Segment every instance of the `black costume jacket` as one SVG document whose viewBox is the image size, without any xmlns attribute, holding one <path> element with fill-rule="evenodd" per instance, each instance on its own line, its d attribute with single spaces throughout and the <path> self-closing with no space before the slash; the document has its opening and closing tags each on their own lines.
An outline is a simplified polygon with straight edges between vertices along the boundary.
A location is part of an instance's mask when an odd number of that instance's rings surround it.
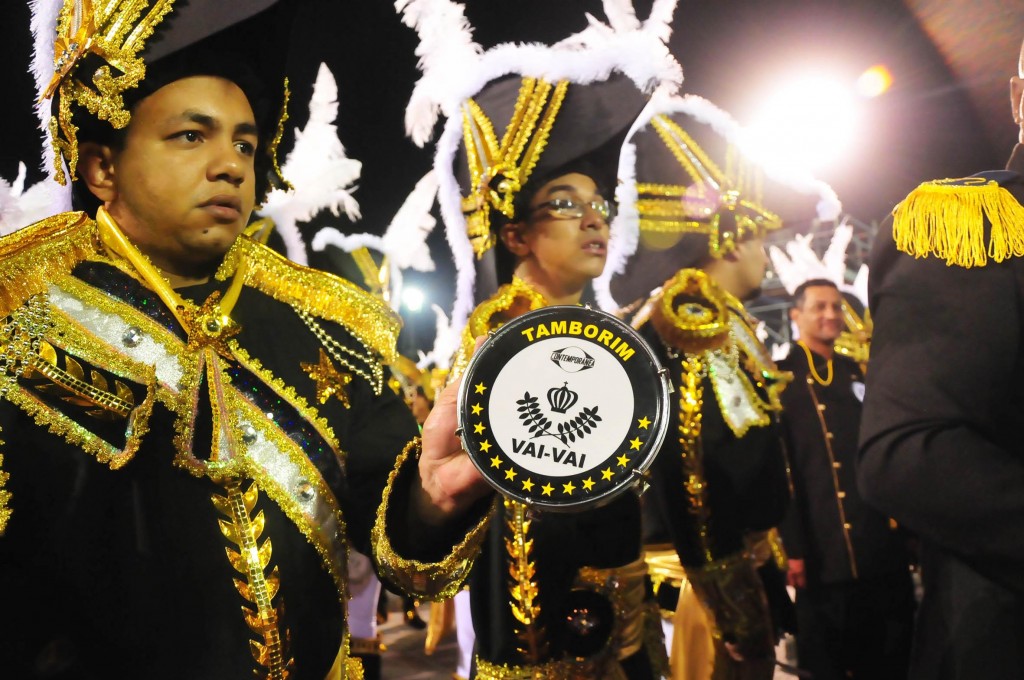
<svg viewBox="0 0 1024 680">
<path fill-rule="evenodd" d="M 658 612 L 648 593 L 641 551 L 640 499 L 633 493 L 623 493 L 605 506 L 571 513 L 532 512 L 519 502 L 496 499 L 484 545 L 469 580 L 472 614 L 476 638 L 477 677 L 486 680 L 504 678 L 567 679 L 571 678 L 646 679 L 660 677 L 658 668 L 667 668 Z M 453 363 L 453 376 L 463 372 L 473 352 L 475 338 L 530 310 L 546 306 L 545 298 L 517 278 L 475 309 L 463 334 L 462 345 Z M 517 566 L 527 562 L 532 566 L 515 574 Z"/>
<path fill-rule="evenodd" d="M 918 615 L 919 647 L 914 651 L 912 678 L 1021 677 L 1024 673 L 1024 449 L 1021 444 L 1021 426 L 1024 421 L 1024 185 L 1024 148 L 1016 147 L 1007 170 L 924 184 L 894 211 L 895 218 L 880 229 L 871 255 L 870 304 L 875 323 L 861 432 L 859 481 L 864 498 L 921 536 L 925 598 Z"/>
<path fill-rule="evenodd" d="M 831 381 L 827 386 L 816 382 L 810 371 L 804 348 L 795 343 L 789 354 L 778 366 L 794 375 L 794 381 L 782 394 L 782 423 L 791 465 L 794 499 L 780 530 L 788 557 L 805 560 L 810 585 L 845 582 L 894 574 L 906 577 L 908 565 L 905 544 L 901 533 L 891 526 L 888 518 L 864 502 L 856 486 L 856 453 L 864 390 L 864 378 L 857 363 L 838 354 L 833 357 L 831 371 L 825 358 L 811 351 L 817 375 L 825 380 L 831 373 Z"/>
<path fill-rule="evenodd" d="M 383 386 L 383 363 L 393 357 L 399 321 L 378 301 L 342 279 L 293 264 L 245 237 L 239 237 L 210 284 L 179 289 L 181 322 L 127 262 L 102 246 L 97 224 L 79 212 L 52 217 L 0 241 L 0 318 L 0 455 L 0 586 L 5 631 L 0 640 L 0 665 L 4 677 L 118 678 L 361 677 L 357 660 L 349 658 L 345 619 L 348 544 L 370 553 L 370 533 L 387 479 L 400 453 L 416 444 L 417 428 L 402 400 Z M 238 268 L 243 284 L 227 327 L 213 305 Z"/>
<path fill-rule="evenodd" d="M 785 457 L 775 419 L 780 406 L 778 396 L 789 376 L 777 370 L 763 345 L 758 340 L 740 302 L 717 287 L 701 270 L 680 270 L 633 319 L 669 371 L 674 388 L 674 414 L 666 441 L 653 464 L 651 497 L 689 579 L 714 620 L 718 632 L 727 639 L 737 640 L 748 654 L 767 654 L 773 644 L 764 588 L 749 553 L 748 537 L 775 527 L 782 519 L 790 497 Z"/>
</svg>

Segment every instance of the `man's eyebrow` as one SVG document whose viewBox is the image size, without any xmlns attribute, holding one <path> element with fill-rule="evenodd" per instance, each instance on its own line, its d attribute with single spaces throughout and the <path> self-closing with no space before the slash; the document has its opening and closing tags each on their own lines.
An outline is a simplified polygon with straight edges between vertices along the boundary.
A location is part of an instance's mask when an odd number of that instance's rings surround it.
<svg viewBox="0 0 1024 680">
<path fill-rule="evenodd" d="M 213 116 L 197 110 L 189 109 L 183 112 L 173 120 L 178 121 L 185 120 L 200 125 L 208 129 L 215 130 L 222 128 L 219 120 Z M 234 135 L 247 135 L 258 136 L 258 129 L 255 123 L 247 122 L 236 124 L 234 131 Z"/>
<path fill-rule="evenodd" d="M 580 190 L 576 187 L 572 185 L 555 185 L 548 188 L 544 193 L 547 195 L 560 191 L 564 191 L 575 194 L 577 196 L 581 196 Z M 600 191 L 594 191 L 593 198 L 595 199 L 599 197 L 603 198 Z"/>
</svg>

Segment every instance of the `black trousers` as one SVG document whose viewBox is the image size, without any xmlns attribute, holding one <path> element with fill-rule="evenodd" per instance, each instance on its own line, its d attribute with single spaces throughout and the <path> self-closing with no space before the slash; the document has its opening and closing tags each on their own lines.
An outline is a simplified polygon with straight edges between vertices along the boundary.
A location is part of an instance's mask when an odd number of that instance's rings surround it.
<svg viewBox="0 0 1024 680">
<path fill-rule="evenodd" d="M 814 584 L 798 591 L 796 605 L 798 623 L 797 642 L 798 667 L 813 673 L 814 680 L 906 680 L 913 634 L 914 601 L 913 588 L 909 573 L 902 572 L 877 578 L 833 584 Z"/>
</svg>

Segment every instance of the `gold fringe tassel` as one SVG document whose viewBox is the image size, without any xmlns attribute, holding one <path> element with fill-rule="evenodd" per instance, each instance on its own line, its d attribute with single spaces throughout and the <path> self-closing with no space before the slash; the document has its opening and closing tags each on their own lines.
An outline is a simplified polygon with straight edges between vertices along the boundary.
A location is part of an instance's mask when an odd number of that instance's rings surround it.
<svg viewBox="0 0 1024 680">
<path fill-rule="evenodd" d="M 946 184 L 931 182 L 921 185 L 894 209 L 893 236 L 898 250 L 915 257 L 935 256 L 945 260 L 946 264 L 968 268 L 987 265 L 988 257 L 998 263 L 1010 257 L 1024 256 L 1024 209 L 1008 191 L 994 182 L 981 185 Z M 991 226 L 988 244 L 985 243 L 985 225 L 986 217 Z"/>
</svg>

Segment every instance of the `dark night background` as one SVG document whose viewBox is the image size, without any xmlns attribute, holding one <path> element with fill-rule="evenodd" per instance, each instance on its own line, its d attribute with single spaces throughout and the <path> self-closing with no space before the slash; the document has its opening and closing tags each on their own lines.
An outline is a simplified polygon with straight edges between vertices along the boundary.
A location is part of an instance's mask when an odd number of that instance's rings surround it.
<svg viewBox="0 0 1024 680">
<path fill-rule="evenodd" d="M 676 10 L 671 48 L 684 67 L 684 90 L 707 97 L 733 114 L 741 122 L 748 122 L 766 85 L 782 74 L 807 65 L 822 66 L 851 81 L 868 67 L 883 63 L 893 73 L 893 86 L 885 95 L 866 101 L 867 126 L 846 160 L 819 174 L 836 189 L 847 213 L 866 223 L 880 220 L 917 182 L 936 177 L 953 177 L 1002 166 L 1017 138 L 1008 99 L 1008 79 L 1013 75 L 1024 27 L 1024 2 L 1017 0 L 727 0 L 681 1 Z M 402 25 L 388 0 L 317 1 L 304 4 L 288 58 L 293 87 L 291 124 L 302 127 L 318 62 L 327 61 L 339 84 L 339 133 L 349 156 L 363 161 L 362 179 L 355 194 L 364 215 L 360 225 L 347 225 L 341 217 L 329 222 L 354 231 L 382 232 L 407 193 L 430 166 L 430 153 L 404 139 L 403 108 L 417 76 L 414 31 Z M 29 166 L 29 183 L 39 179 L 40 140 L 32 107 L 34 87 L 28 67 L 31 44 L 28 5 L 9 0 L 0 8 L 3 107 L 0 177 L 13 181 L 20 160 Z M 584 11 L 603 18 L 599 0 L 519 0 L 515 3 L 467 0 L 467 16 L 476 28 L 475 39 L 485 47 L 507 41 L 555 41 L 585 26 Z M 450 304 L 451 263 L 438 229 L 431 243 L 440 274 L 423 279 L 410 272 L 406 282 L 420 283 L 444 308 Z M 432 328 L 429 310 L 409 320 Z M 651 0 L 637 0 L 638 16 L 646 16 Z"/>
</svg>

